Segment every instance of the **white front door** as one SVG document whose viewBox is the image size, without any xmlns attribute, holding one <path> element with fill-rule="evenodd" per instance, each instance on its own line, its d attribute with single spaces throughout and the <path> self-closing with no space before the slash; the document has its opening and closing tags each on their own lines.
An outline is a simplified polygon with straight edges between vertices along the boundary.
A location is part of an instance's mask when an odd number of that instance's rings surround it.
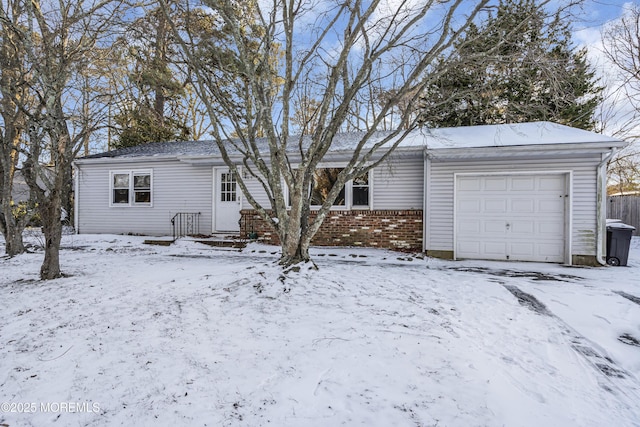
<svg viewBox="0 0 640 427">
<path fill-rule="evenodd" d="M 456 180 L 456 231 L 455 254 L 456 258 L 553 262 L 565 262 L 566 201 L 568 196 L 565 174 L 514 174 L 512 175 L 490 175 L 482 176 L 466 175 L 458 176 Z"/>
<path fill-rule="evenodd" d="M 234 174 L 227 168 L 215 168 L 214 197 L 214 214 L 215 218 L 214 223 L 214 232 L 239 232 L 240 208 L 241 198 Z"/>
</svg>

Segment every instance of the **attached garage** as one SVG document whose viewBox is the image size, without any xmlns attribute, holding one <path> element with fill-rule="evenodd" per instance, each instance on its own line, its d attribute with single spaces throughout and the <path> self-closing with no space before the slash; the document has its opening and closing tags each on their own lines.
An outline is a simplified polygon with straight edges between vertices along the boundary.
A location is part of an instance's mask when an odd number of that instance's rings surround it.
<svg viewBox="0 0 640 427">
<path fill-rule="evenodd" d="M 604 264 L 606 229 L 606 163 L 625 142 L 595 133 L 547 122 L 536 122 L 510 125 L 478 126 L 431 130 L 426 136 L 425 164 L 424 247 L 427 255 L 440 258 L 544 262 L 583 265 Z"/>
<path fill-rule="evenodd" d="M 479 175 L 473 174 L 455 174 L 455 256 L 459 259 L 469 258 L 476 259 L 553 262 L 563 263 L 567 258 L 567 243 L 566 239 L 570 201 L 567 189 L 569 173 L 540 172 L 536 173 Z"/>
</svg>

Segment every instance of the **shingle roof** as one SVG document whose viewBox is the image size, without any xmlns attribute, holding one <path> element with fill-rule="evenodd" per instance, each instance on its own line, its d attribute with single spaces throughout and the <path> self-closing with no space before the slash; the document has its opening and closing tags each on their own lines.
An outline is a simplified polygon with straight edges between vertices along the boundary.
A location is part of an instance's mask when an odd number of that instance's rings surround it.
<svg viewBox="0 0 640 427">
<path fill-rule="evenodd" d="M 156 142 L 150 143 L 108 151 L 83 157 L 85 159 L 123 157 L 142 157 L 192 155 L 213 156 L 221 155 L 217 144 L 213 141 L 172 141 L 170 142 Z"/>
<path fill-rule="evenodd" d="M 403 140 L 399 147 L 422 149 L 427 146 L 429 150 L 450 149 L 465 149 L 485 147 L 521 146 L 538 145 L 589 143 L 600 143 L 617 147 L 625 145 L 623 141 L 596 133 L 548 122 L 527 123 L 428 129 L 418 129 L 414 131 Z M 157 142 L 105 152 L 84 157 L 83 159 L 149 157 L 217 157 L 221 154 L 215 141 L 187 141 L 185 142 Z M 351 150 L 361 139 L 365 132 L 336 134 L 330 151 L 338 152 Z M 374 144 L 390 134 L 382 131 L 376 132 L 368 142 L 368 145 Z M 297 147 L 298 137 L 291 137 L 291 147 Z M 267 139 L 259 139 L 256 144 L 267 147 Z M 235 153 L 230 144 L 229 149 L 230 154 Z"/>
</svg>

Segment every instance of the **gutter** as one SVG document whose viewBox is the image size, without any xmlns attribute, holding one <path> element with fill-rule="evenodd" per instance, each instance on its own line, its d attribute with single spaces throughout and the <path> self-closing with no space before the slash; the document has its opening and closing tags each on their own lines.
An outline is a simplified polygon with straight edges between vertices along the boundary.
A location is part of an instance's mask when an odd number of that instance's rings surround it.
<svg viewBox="0 0 640 427">
<path fill-rule="evenodd" d="M 601 142 L 578 143 L 548 144 L 514 145 L 467 147 L 459 147 L 435 148 L 431 147 L 427 150 L 438 158 L 445 159 L 475 159 L 489 157 L 501 157 L 508 156 L 537 154 L 553 156 L 560 154 L 599 154 L 608 149 L 612 148 L 613 143 L 609 141 Z M 618 146 L 623 147 L 625 143 Z"/>
<path fill-rule="evenodd" d="M 606 260 L 606 231 L 607 193 L 607 165 L 609 161 L 620 150 L 617 148 L 611 148 L 611 150 L 597 166 L 597 191 L 596 214 L 597 221 L 596 232 L 596 261 L 602 265 L 607 265 Z"/>
</svg>

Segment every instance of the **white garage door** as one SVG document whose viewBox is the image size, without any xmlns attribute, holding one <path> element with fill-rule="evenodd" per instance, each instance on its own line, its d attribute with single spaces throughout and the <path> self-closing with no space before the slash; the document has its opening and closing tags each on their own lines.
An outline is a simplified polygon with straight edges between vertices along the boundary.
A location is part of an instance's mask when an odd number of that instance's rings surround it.
<svg viewBox="0 0 640 427">
<path fill-rule="evenodd" d="M 567 197 L 565 174 L 555 174 L 553 175 L 526 175 L 456 176 L 456 258 L 553 262 L 565 262 L 565 201 Z"/>
</svg>

